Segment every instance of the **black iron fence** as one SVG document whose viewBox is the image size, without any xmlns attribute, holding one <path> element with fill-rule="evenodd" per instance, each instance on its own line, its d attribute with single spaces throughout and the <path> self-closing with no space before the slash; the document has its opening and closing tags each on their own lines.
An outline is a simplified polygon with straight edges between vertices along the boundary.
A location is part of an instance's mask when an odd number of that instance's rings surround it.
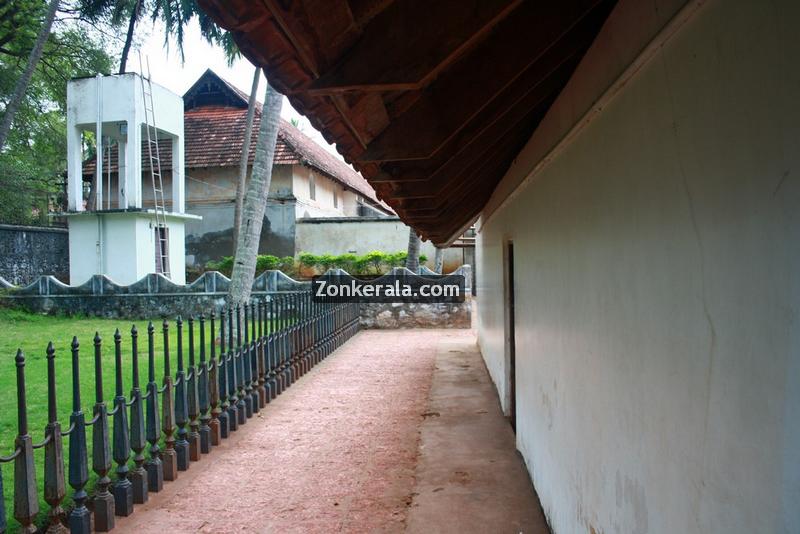
<svg viewBox="0 0 800 534">
<path fill-rule="evenodd" d="M 156 327 L 151 322 L 146 329 L 148 372 L 146 384 L 139 377 L 140 332 L 134 326 L 130 333 L 130 354 L 124 347 L 119 329 L 114 336 L 115 398 L 104 399 L 102 376 L 104 344 L 98 334 L 93 341 L 95 400 L 90 415 L 85 413 L 80 388 L 80 344 L 74 337 L 71 346 L 72 384 L 72 410 L 66 430 L 57 419 L 55 351 L 51 342 L 46 349 L 48 418 L 42 442 L 34 443 L 27 418 L 25 358 L 21 349 L 16 356 L 18 431 L 12 454 L 0 458 L 0 462 L 14 462 L 14 495 L 13 516 L 24 532 L 35 532 L 39 503 L 34 454 L 44 448 L 43 499 L 49 505 L 47 532 L 83 533 L 113 530 L 115 516 L 127 516 L 152 493 L 162 491 L 164 481 L 172 481 L 193 462 L 198 461 L 290 385 L 358 331 L 359 313 L 358 304 L 330 304 L 313 302 L 309 292 L 275 294 L 240 307 L 223 309 L 217 314 L 176 320 L 172 331 L 167 320 L 159 326 L 163 337 L 163 375 L 157 373 L 155 358 Z M 132 390 L 126 395 L 123 389 L 123 360 L 128 359 L 132 375 Z M 169 338 L 172 332 L 177 336 L 176 367 L 173 375 Z M 87 489 L 90 467 L 98 478 L 90 504 Z M 0 533 L 7 528 L 4 501 L 0 498 Z M 62 507 L 69 483 L 73 505 L 68 511 Z M 92 451 L 90 465 L 87 428 L 91 427 Z M 68 457 L 64 457 L 63 440 L 68 437 Z M 0 497 L 4 482 L 0 472 Z"/>
</svg>

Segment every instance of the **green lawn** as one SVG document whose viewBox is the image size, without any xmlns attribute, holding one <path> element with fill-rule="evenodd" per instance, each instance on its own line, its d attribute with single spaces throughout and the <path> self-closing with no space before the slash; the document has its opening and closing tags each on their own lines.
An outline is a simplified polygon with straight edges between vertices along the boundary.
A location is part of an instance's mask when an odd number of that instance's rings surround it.
<svg viewBox="0 0 800 534">
<path fill-rule="evenodd" d="M 71 409 L 71 395 L 72 387 L 70 343 L 75 335 L 80 343 L 81 398 L 84 412 L 90 415 L 95 396 L 93 337 L 97 331 L 103 340 L 103 383 L 105 400 L 110 403 L 114 395 L 114 332 L 118 327 L 122 335 L 123 370 L 125 395 L 129 394 L 132 381 L 131 321 L 125 320 L 34 315 L 16 310 L 0 309 L 0 392 L 0 454 L 5 455 L 12 453 L 17 429 L 16 383 L 14 358 L 19 347 L 26 356 L 26 381 L 29 430 L 36 443 L 42 439 L 47 418 L 47 378 L 46 348 L 49 341 L 53 341 L 56 357 L 56 377 L 59 420 L 65 430 L 68 426 Z M 2 464 L 6 511 L 10 532 L 16 531 L 16 523 L 13 519 L 13 463 Z M 140 378 L 143 389 L 147 381 L 147 321 L 136 321 L 139 337 L 139 356 Z M 155 319 L 156 377 L 160 384 L 163 373 L 163 338 L 160 319 Z M 44 449 L 37 449 L 35 453 L 40 500 L 40 518 L 44 519 L 48 506 L 42 499 Z M 177 340 L 175 322 L 170 321 L 170 350 L 173 375 L 177 367 Z M 188 325 L 184 321 L 184 357 L 188 366 Z M 195 322 L 195 343 L 199 349 L 199 322 Z M 64 454 L 68 456 L 68 439 L 64 438 Z M 88 443 L 91 447 L 91 430 L 87 430 Z M 88 459 L 91 467 L 91 448 Z M 207 345 L 211 341 L 207 331 Z M 67 484 L 68 496 L 72 491 Z M 89 488 L 95 484 L 91 479 Z"/>
</svg>

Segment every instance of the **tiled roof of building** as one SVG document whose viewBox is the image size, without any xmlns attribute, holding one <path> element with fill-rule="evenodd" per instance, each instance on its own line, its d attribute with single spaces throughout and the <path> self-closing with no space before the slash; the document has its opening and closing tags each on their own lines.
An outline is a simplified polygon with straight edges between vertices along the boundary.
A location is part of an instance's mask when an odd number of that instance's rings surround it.
<svg viewBox="0 0 800 534">
<path fill-rule="evenodd" d="M 186 107 L 184 114 L 184 160 L 186 169 L 239 166 L 246 124 L 248 96 L 208 69 L 184 96 Z M 361 175 L 287 121 L 280 119 L 278 138 L 274 160 L 274 164 L 302 164 L 310 167 L 379 204 L 387 211 L 392 211 L 388 206 L 378 200 L 373 189 Z M 212 84 L 228 93 L 223 105 L 216 104 L 207 98 L 203 101 L 196 97 L 197 88 L 204 82 Z M 260 102 L 256 108 L 248 160 L 249 165 L 253 163 L 262 109 Z M 167 140 L 160 140 L 159 147 L 162 171 L 170 169 L 172 156 L 171 143 Z M 94 173 L 95 161 L 91 159 L 85 162 L 83 168 L 84 176 Z M 143 172 L 149 170 L 149 157 L 143 142 L 142 157 Z M 111 153 L 111 172 L 117 172 L 116 148 Z"/>
</svg>

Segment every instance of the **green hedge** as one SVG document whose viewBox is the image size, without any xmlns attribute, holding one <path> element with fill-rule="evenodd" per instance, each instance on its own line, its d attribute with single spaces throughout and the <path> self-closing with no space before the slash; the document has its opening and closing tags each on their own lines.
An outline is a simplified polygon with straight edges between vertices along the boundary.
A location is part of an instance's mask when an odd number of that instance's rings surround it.
<svg viewBox="0 0 800 534">
<path fill-rule="evenodd" d="M 375 250 L 360 256 L 352 253 L 347 253 L 335 256 L 330 254 L 317 255 L 303 252 L 298 255 L 297 260 L 290 256 L 280 258 L 273 255 L 258 255 L 256 262 L 256 272 L 260 273 L 266 270 L 280 270 L 290 276 L 297 276 L 300 267 L 312 269 L 316 272 L 323 272 L 333 268 L 340 268 L 352 274 L 381 274 L 394 267 L 404 267 L 407 257 L 407 251 L 388 253 Z M 216 270 L 230 277 L 234 261 L 232 256 L 225 256 L 219 260 L 206 262 L 205 270 Z M 419 261 L 422 266 L 428 259 L 425 255 L 420 255 Z"/>
<path fill-rule="evenodd" d="M 298 254 L 298 260 L 301 265 L 307 268 L 312 268 L 317 272 L 324 272 L 332 268 L 340 268 L 352 274 L 378 274 L 383 273 L 394 267 L 404 267 L 407 257 L 407 251 L 401 251 L 390 253 L 375 250 L 360 256 L 350 253 L 333 256 L 329 254 L 317 255 L 306 253 Z M 427 260 L 426 255 L 420 255 L 420 264 L 424 264 Z"/>
</svg>

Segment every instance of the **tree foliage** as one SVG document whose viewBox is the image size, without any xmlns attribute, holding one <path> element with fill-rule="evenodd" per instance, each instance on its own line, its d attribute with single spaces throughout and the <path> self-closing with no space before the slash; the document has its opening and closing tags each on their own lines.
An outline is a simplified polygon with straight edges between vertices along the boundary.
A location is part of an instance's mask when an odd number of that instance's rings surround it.
<svg viewBox="0 0 800 534">
<path fill-rule="evenodd" d="M 44 51 L 13 120 L 5 148 L 0 155 L 0 222 L 28 223 L 40 222 L 49 202 L 58 203 L 66 170 L 66 83 L 70 78 L 111 72 L 114 60 L 106 50 L 110 47 L 107 38 L 97 29 L 69 17 L 70 11 L 62 11 L 45 44 Z M 12 0 L 0 8 L 0 102 L 4 111 L 14 91 L 15 84 L 22 74 L 44 16 L 44 2 L 28 0 Z"/>
</svg>

